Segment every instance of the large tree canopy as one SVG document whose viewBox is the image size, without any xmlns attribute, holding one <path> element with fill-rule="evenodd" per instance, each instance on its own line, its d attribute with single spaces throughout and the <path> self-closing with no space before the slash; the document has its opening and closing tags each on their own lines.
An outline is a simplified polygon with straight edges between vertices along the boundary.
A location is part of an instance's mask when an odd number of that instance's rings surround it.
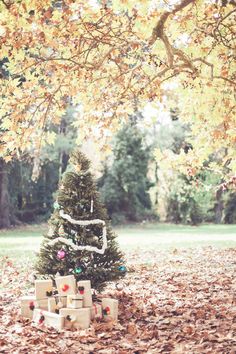
<svg viewBox="0 0 236 354">
<path fill-rule="evenodd" d="M 236 75 L 233 67 L 235 58 L 235 33 L 236 5 L 235 1 L 199 0 L 166 1 L 158 0 L 114 0 L 110 1 L 50 0 L 0 0 L 1 83 L 1 103 L 0 108 L 1 134 L 0 155 L 9 160 L 13 156 L 30 147 L 39 149 L 44 140 L 49 141 L 54 139 L 49 127 L 59 122 L 69 102 L 75 105 L 81 104 L 83 109 L 78 116 L 78 127 L 89 130 L 92 125 L 114 129 L 122 118 L 128 115 L 134 110 L 141 109 L 150 101 L 154 104 L 170 91 L 174 82 L 176 89 L 167 96 L 172 98 L 182 117 L 191 122 L 195 138 L 192 143 L 194 148 L 186 156 L 180 154 L 187 164 L 199 166 L 212 152 L 223 151 L 223 163 L 236 170 L 234 159 L 236 138 L 235 129 L 235 81 Z"/>
</svg>

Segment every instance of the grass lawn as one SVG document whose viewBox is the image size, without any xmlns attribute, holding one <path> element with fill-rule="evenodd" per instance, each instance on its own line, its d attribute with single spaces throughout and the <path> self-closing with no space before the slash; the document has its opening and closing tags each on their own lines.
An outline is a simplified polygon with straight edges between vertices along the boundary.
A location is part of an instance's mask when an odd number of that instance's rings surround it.
<svg viewBox="0 0 236 354">
<path fill-rule="evenodd" d="M 202 246 L 212 246 L 224 248 L 236 246 L 236 225 L 203 225 L 196 227 L 180 225 L 160 224 L 156 224 L 146 223 L 148 224 L 128 225 L 115 228 L 120 246 L 124 250 L 134 250 L 139 248 L 152 249 L 191 248 Z M 0 232 L 0 256 L 8 256 L 22 261 L 26 258 L 31 258 L 39 249 L 40 244 L 42 240 L 42 234 L 47 231 L 47 226 L 45 225 L 32 225 L 20 228 Z"/>
</svg>

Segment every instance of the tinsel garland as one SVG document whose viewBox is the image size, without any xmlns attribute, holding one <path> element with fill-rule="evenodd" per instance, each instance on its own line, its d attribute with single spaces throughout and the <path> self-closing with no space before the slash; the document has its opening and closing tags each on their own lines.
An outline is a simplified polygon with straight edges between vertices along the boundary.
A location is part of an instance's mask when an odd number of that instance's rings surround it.
<svg viewBox="0 0 236 354">
<path fill-rule="evenodd" d="M 59 215 L 64 219 L 65 219 L 71 223 L 74 224 L 82 226 L 101 224 L 103 225 L 103 235 L 102 233 L 103 245 L 101 249 L 100 249 L 96 247 L 87 245 L 88 246 L 80 246 L 75 244 L 70 240 L 63 237 L 58 237 L 48 243 L 48 244 L 52 246 L 59 242 L 63 243 L 71 247 L 74 251 L 85 250 L 91 252 L 95 252 L 103 255 L 107 247 L 107 233 L 106 228 L 105 221 L 101 220 L 102 219 L 86 220 L 77 220 L 73 219 L 70 215 L 66 214 L 65 214 L 63 210 L 60 210 Z"/>
</svg>

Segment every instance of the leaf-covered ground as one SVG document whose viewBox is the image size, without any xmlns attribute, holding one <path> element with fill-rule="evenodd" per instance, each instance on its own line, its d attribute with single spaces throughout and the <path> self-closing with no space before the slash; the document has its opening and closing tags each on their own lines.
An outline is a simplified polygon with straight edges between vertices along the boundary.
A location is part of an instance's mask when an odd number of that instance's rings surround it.
<svg viewBox="0 0 236 354">
<path fill-rule="evenodd" d="M 148 353 L 184 353 L 191 354 L 202 353 L 236 353 L 236 249 L 217 249 L 209 247 L 204 248 L 168 251 L 133 251 L 127 254 L 129 272 L 124 280 L 117 287 L 121 290 L 116 289 L 115 284 L 110 284 L 103 294 L 110 295 L 120 300 L 119 323 L 93 323 L 90 329 L 83 331 L 64 331 L 60 333 L 54 330 L 46 328 L 38 328 L 29 321 L 20 317 L 19 312 L 19 296 L 29 293 L 31 275 L 31 264 L 21 263 L 13 263 L 9 258 L 3 258 L 1 265 L 3 270 L 1 276 L 3 291 L 1 296 L 0 315 L 0 353 L 38 353 L 42 354 L 53 353 L 73 354 L 82 353 L 116 354 L 131 353 L 135 354 Z"/>
</svg>

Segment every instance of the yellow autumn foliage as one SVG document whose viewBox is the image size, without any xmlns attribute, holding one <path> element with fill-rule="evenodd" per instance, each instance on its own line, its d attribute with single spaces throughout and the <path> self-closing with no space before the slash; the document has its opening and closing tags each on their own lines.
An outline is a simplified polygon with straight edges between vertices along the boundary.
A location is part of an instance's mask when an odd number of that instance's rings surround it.
<svg viewBox="0 0 236 354">
<path fill-rule="evenodd" d="M 200 166 L 208 155 L 223 148 L 229 164 L 235 171 L 235 145 L 236 141 L 235 96 L 235 20 L 236 12 L 233 0 L 226 3 L 197 0 L 168 1 L 134 0 L 93 1 L 67 0 L 58 3 L 51 0 L 31 0 L 13 1 L 6 0 L 0 3 L 1 84 L 0 127 L 1 140 L 0 153 L 8 161 L 10 156 L 18 155 L 23 150 L 32 147 L 39 149 L 44 140 L 53 143 L 54 138 L 49 131 L 52 124 L 58 124 L 69 102 L 75 105 L 83 105 L 83 116 L 78 119 L 78 127 L 84 140 L 95 125 L 105 129 L 117 129 L 119 123 L 136 110 L 140 110 L 148 103 L 156 103 L 167 94 L 169 98 L 169 105 L 178 107 L 180 117 L 191 125 L 193 133 L 193 153 L 188 155 L 180 154 L 180 166 Z M 168 90 L 168 83 L 177 87 L 174 91 Z"/>
</svg>

